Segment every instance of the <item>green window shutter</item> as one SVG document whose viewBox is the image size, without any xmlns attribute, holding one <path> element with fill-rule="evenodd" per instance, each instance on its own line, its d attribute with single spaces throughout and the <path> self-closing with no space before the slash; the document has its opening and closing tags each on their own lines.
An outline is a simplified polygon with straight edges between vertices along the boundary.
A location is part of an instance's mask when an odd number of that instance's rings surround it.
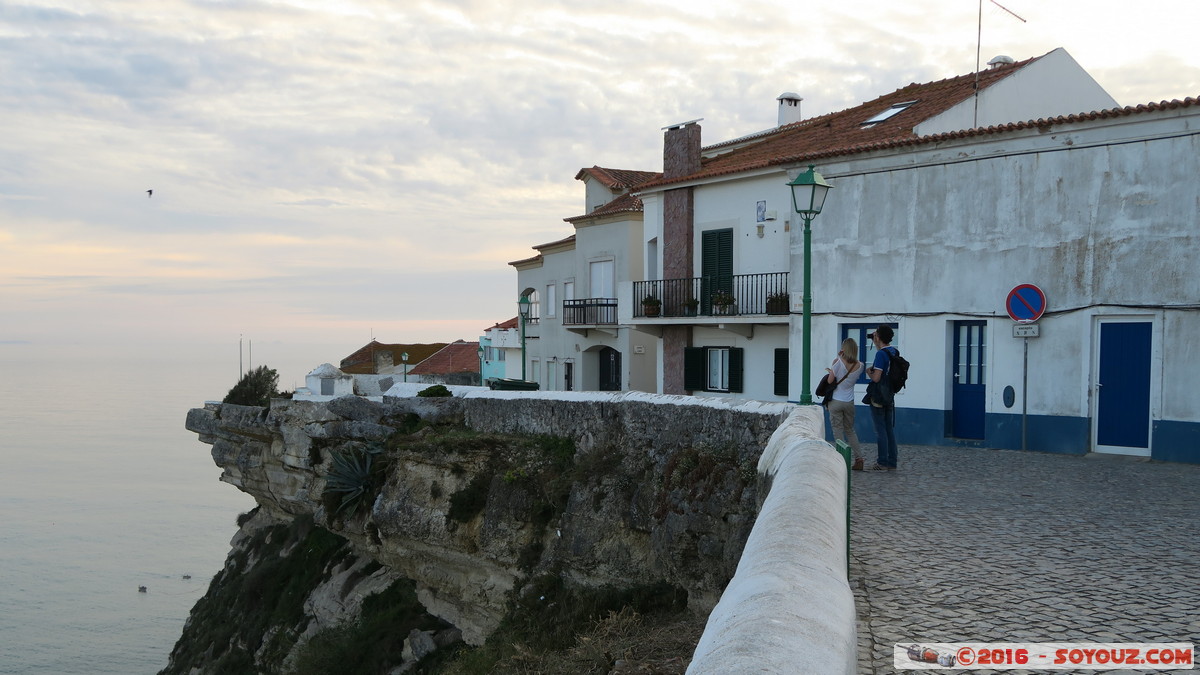
<svg viewBox="0 0 1200 675">
<path fill-rule="evenodd" d="M 732 291 L 733 261 L 733 232 L 732 228 L 717 230 L 707 230 L 702 232 L 701 247 L 701 262 L 702 292 L 706 306 L 708 296 L 717 291 Z"/>
<path fill-rule="evenodd" d="M 684 351 L 684 388 L 689 391 L 702 391 L 706 389 L 707 349 L 700 347 L 687 347 Z"/>
<path fill-rule="evenodd" d="M 743 379 L 744 350 L 741 348 L 729 348 L 729 391 L 735 393 L 741 393 L 743 390 Z"/>
<path fill-rule="evenodd" d="M 789 349 L 785 348 L 778 348 L 774 350 L 774 395 L 787 396 L 789 393 L 788 389 L 789 379 Z"/>
</svg>

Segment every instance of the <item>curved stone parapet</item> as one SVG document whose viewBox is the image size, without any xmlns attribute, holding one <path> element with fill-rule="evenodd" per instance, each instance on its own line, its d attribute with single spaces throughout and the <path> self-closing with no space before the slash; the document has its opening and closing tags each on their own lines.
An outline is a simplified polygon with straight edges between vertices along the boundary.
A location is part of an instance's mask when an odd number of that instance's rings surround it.
<svg viewBox="0 0 1200 675">
<path fill-rule="evenodd" d="M 856 619 L 853 596 L 847 580 L 846 535 L 847 468 L 844 460 L 824 439 L 824 415 L 820 406 L 798 407 L 774 433 L 758 464 L 759 475 L 770 487 L 759 492 L 765 496 L 735 574 L 713 610 L 687 673 L 694 675 L 741 673 L 854 673 L 856 668 Z"/>
</svg>

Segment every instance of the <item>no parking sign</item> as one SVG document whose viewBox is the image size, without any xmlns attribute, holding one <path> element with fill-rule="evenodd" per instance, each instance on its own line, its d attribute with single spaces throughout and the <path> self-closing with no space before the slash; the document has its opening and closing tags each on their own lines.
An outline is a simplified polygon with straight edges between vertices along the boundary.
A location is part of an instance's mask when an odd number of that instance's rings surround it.
<svg viewBox="0 0 1200 675">
<path fill-rule="evenodd" d="M 1020 323 L 1031 323 L 1037 321 L 1043 314 L 1046 308 L 1046 298 L 1041 289 L 1032 284 L 1022 284 L 1011 290 L 1006 301 L 1006 311 L 1012 319 Z"/>
</svg>

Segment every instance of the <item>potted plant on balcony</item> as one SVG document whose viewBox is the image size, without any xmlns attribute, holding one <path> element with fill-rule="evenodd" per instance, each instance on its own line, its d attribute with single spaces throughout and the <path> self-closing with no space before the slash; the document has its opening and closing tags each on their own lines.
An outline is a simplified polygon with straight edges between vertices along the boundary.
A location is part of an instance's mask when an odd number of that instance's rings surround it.
<svg viewBox="0 0 1200 675">
<path fill-rule="evenodd" d="M 789 309 L 789 298 L 787 292 L 776 292 L 767 296 L 766 303 L 766 308 L 767 314 L 776 315 L 780 315 L 787 314 Z"/>
<path fill-rule="evenodd" d="M 660 315 L 661 309 L 661 300 L 653 295 L 648 295 L 642 300 L 643 310 L 643 315 L 647 317 L 656 317 Z"/>
<path fill-rule="evenodd" d="M 736 300 L 730 292 L 725 290 L 719 290 L 714 293 L 712 297 L 713 313 L 719 315 L 729 315 L 736 314 Z"/>
<path fill-rule="evenodd" d="M 688 297 L 682 304 L 685 316 L 696 316 L 698 308 L 699 302 L 696 298 Z"/>
</svg>

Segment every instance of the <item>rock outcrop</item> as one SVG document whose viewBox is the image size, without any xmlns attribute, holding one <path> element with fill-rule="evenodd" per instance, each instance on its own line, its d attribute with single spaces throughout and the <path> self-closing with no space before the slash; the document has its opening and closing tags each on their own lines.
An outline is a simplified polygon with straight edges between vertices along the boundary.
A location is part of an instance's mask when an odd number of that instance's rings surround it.
<svg viewBox="0 0 1200 675">
<path fill-rule="evenodd" d="M 275 400 L 269 409 L 209 403 L 188 413 L 187 426 L 209 445 L 225 481 L 254 496 L 265 515 L 281 523 L 303 518 L 348 541 L 355 555 L 380 566 L 379 574 L 415 581 L 416 596 L 429 613 L 456 627 L 469 644 L 482 644 L 534 578 L 552 576 L 568 586 L 621 589 L 660 583 L 686 591 L 688 606 L 701 613 L 711 609 L 734 571 L 756 514 L 756 463 L 770 436 L 790 408 L 781 404 L 699 402 L 692 398 L 630 394 L 551 397 L 545 394 L 480 393 L 461 398 L 385 398 L 382 404 L 351 396 L 324 402 Z M 362 480 L 362 489 L 332 490 L 344 484 L 346 472 Z M 410 649 L 424 653 L 432 636 L 417 635 Z M 332 603 L 314 601 L 313 614 Z"/>
</svg>

